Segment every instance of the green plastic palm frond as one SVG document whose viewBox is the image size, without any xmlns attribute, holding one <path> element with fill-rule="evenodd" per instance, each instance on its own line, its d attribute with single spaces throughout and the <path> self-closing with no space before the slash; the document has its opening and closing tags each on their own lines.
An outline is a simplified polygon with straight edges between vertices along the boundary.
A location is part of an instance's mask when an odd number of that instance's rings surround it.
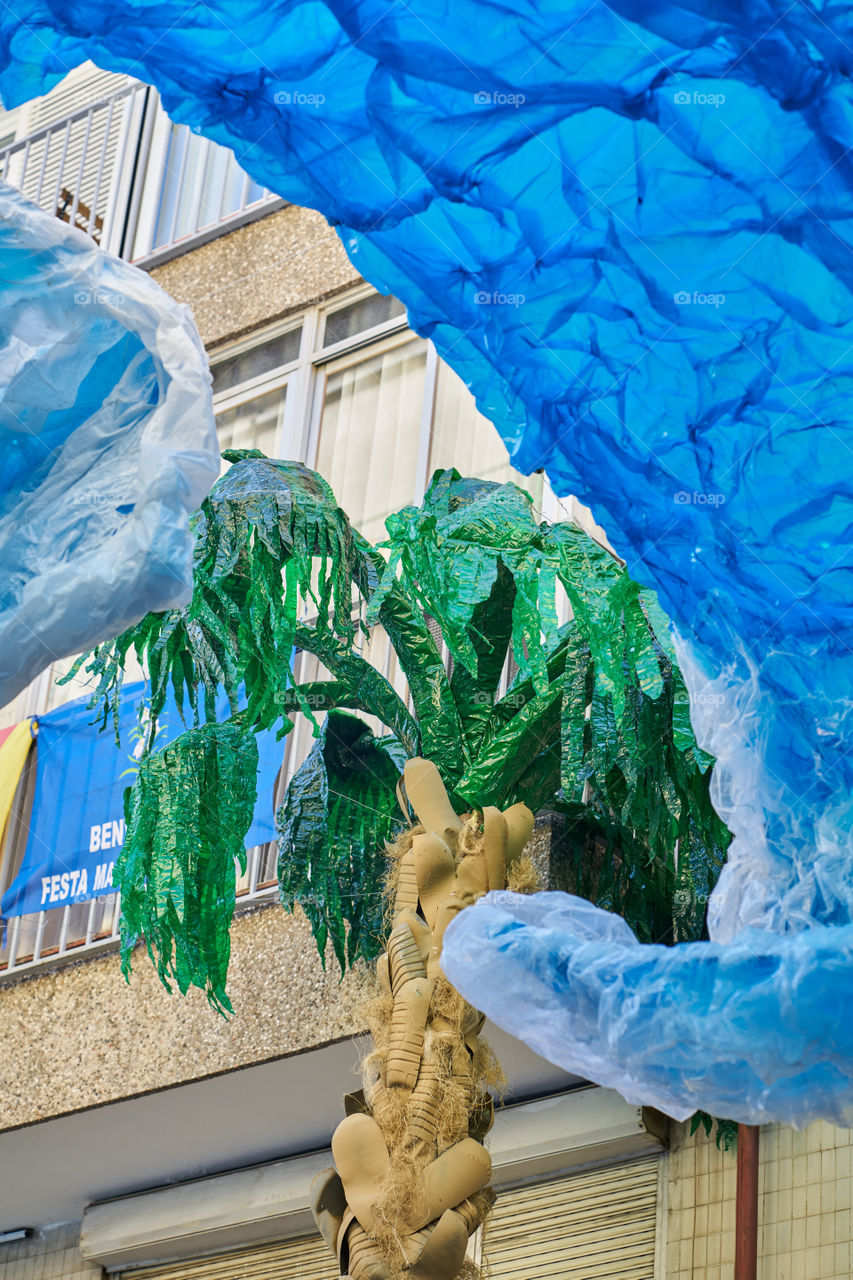
<svg viewBox="0 0 853 1280">
<path fill-rule="evenodd" d="M 689 721 L 686 689 L 674 658 L 666 620 L 652 592 L 641 590 L 618 561 L 575 526 L 566 524 L 545 529 L 546 547 L 558 547 L 558 572 L 574 612 L 573 624 L 580 641 L 565 664 L 561 724 L 561 801 L 569 807 L 584 805 L 591 820 L 607 833 L 613 883 L 607 890 L 607 904 L 625 916 L 645 941 L 685 941 L 702 936 L 707 899 L 722 867 L 731 835 L 710 804 L 710 758 L 698 748 Z"/>
<path fill-rule="evenodd" d="M 487 709 L 477 728 L 477 749 L 457 785 L 457 793 L 472 805 L 503 804 L 520 799 L 532 807 L 562 808 L 583 838 L 573 847 L 596 865 L 595 849 L 608 847 L 607 865 L 595 872 L 596 901 L 624 915 L 643 938 L 669 941 L 702 936 L 707 898 L 723 864 L 730 835 L 710 804 L 710 760 L 697 746 L 690 725 L 686 690 L 672 654 L 667 622 L 653 595 L 635 584 L 619 561 L 575 524 L 541 525 L 533 539 L 525 522 L 525 540 L 514 564 L 512 582 L 523 582 L 532 563 L 541 591 L 552 592 L 555 579 L 565 587 L 573 616 L 557 635 L 530 592 L 528 596 L 528 637 L 540 625 L 542 668 L 527 664 L 503 699 L 491 706 L 491 685 L 454 672 L 453 689 L 467 699 L 465 723 L 470 733 L 474 718 L 470 689 Z M 492 617 L 486 633 L 506 643 L 506 618 L 511 606 L 503 599 L 504 631 Z M 590 897 L 589 879 L 576 882 L 575 891 Z M 498 577 L 488 601 L 477 606 L 481 611 L 496 598 Z"/>
<path fill-rule="evenodd" d="M 337 504 L 329 484 L 299 463 L 272 461 L 256 450 L 233 450 L 223 456 L 234 464 L 215 485 L 193 520 L 195 539 L 192 600 L 186 608 L 146 616 L 139 624 L 80 659 L 66 679 L 71 679 L 88 659 L 86 670 L 98 679 L 91 705 L 101 705 L 104 725 L 111 712 L 117 721 L 123 670 L 131 649 L 146 666 L 150 680 L 150 727 L 152 736 L 171 683 L 180 709 L 186 696 L 193 722 L 215 719 L 215 701 L 218 688 L 225 688 L 234 715 L 242 685 L 248 693 L 247 721 L 256 727 L 268 727 L 281 719 L 281 709 L 292 686 L 291 661 L 300 607 L 314 613 L 316 635 L 336 637 L 351 643 L 359 626 L 355 605 L 360 596 L 366 599 L 376 589 L 377 575 L 370 549 Z"/>
<path fill-rule="evenodd" d="M 565 669 L 576 638 L 572 635 L 561 639 L 547 658 L 547 682 L 543 691 L 539 691 L 532 677 L 519 678 L 501 700 L 488 708 L 489 714 L 476 758 L 458 784 L 458 792 L 470 804 L 478 807 L 494 804 L 502 806 L 521 800 L 534 810 L 552 803 L 560 785 L 560 721 Z"/>
<path fill-rule="evenodd" d="M 225 987 L 230 951 L 230 927 L 236 900 L 236 861 L 245 870 L 244 838 L 251 824 L 256 798 L 258 751 L 254 736 L 231 723 L 205 725 L 186 731 L 170 745 L 143 758 L 134 786 L 125 793 L 126 840 L 114 867 L 113 882 L 121 894 L 121 967 L 129 980 L 132 950 L 141 936 L 167 990 L 173 980 L 184 994 L 192 984 L 205 990 L 212 1006 L 222 1012 L 232 1009 Z"/>
<path fill-rule="evenodd" d="M 325 480 L 296 463 L 270 461 L 254 450 L 226 453 L 232 464 L 195 517 L 194 595 L 187 608 L 149 616 L 88 658 L 103 723 L 118 715 L 123 673 L 132 651 L 147 665 L 152 692 L 142 767 L 129 801 L 127 841 L 117 867 L 123 895 L 123 965 L 129 973 L 130 947 L 143 934 L 163 980 L 204 986 L 213 1004 L 226 1010 L 227 927 L 234 904 L 234 865 L 252 814 L 246 779 L 255 776 L 252 732 L 277 726 L 285 733 L 300 710 L 312 720 L 317 743 L 291 782 L 277 816 L 281 894 L 286 906 L 303 906 L 322 954 L 330 939 L 341 967 L 378 950 L 385 841 L 398 827 L 395 789 L 404 756 L 425 755 L 436 763 L 458 809 L 523 802 L 562 813 L 563 886 L 623 915 L 644 940 L 673 941 L 701 936 L 708 895 L 722 866 L 730 836 L 710 804 L 710 763 L 693 738 L 687 695 L 657 600 L 633 582 L 618 559 L 572 523 L 537 523 L 529 496 L 517 487 L 461 478 L 454 469 L 436 473 L 420 508 L 408 507 L 388 520 L 389 539 L 379 551 L 354 531 Z M 384 630 L 396 664 L 408 681 L 408 702 L 361 652 L 361 633 L 373 625 Z M 192 728 L 163 752 L 152 751 L 156 719 L 171 686 Z M 322 664 L 316 680 L 296 683 L 292 659 L 304 649 Z M 233 719 L 215 726 L 214 697 L 225 689 Z M 374 717 L 391 732 L 381 739 L 343 707 Z M 558 583 L 566 592 L 572 616 L 558 628 Z M 500 697 L 506 666 L 518 673 Z"/>
<path fill-rule="evenodd" d="M 359 956 L 372 959 L 382 950 L 383 885 L 386 867 L 385 845 L 405 824 L 396 802 L 396 787 L 405 757 L 393 739 L 377 738 L 360 718 L 332 710 L 327 717 L 314 748 L 292 780 L 275 820 L 279 833 L 279 877 L 282 901 L 289 911 L 299 904 L 308 918 L 322 958 L 329 938 L 342 971 Z"/>
<path fill-rule="evenodd" d="M 451 791 L 469 759 L 470 745 L 439 648 L 418 606 L 397 583 L 389 583 L 378 610 L 379 622 L 386 633 L 397 660 L 406 678 L 417 721 L 421 753 L 434 761 Z"/>
<path fill-rule="evenodd" d="M 317 656 L 332 676 L 336 677 L 340 687 L 347 690 L 346 700 L 349 705 L 375 716 L 392 731 L 408 755 L 418 755 L 420 740 L 420 728 L 403 701 L 382 674 L 344 641 L 304 625 L 295 629 L 294 642 L 298 647 Z M 302 708 L 312 708 L 313 704 L 309 699 L 300 697 L 300 686 L 292 690 L 290 706 L 298 702 Z"/>
<path fill-rule="evenodd" d="M 553 573 L 541 551 L 541 534 L 533 514 L 531 497 L 517 486 L 462 478 L 453 468 L 435 473 L 420 508 L 408 507 L 387 521 L 390 558 L 367 616 L 378 619 L 381 604 L 395 582 L 437 622 L 450 654 L 477 682 L 492 670 L 494 652 L 501 649 L 500 639 L 484 628 L 487 616 L 508 617 L 516 661 L 523 674 L 531 674 L 540 693 L 548 682 L 541 640 L 542 632 L 551 643 L 557 627 L 553 598 Z M 498 607 L 486 608 L 498 583 Z"/>
</svg>

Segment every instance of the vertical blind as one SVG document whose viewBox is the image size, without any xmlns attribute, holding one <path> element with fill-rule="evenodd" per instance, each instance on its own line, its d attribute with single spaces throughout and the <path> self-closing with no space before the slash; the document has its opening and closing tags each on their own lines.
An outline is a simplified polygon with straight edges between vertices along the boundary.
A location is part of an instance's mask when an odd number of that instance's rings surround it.
<svg viewBox="0 0 853 1280">
<path fill-rule="evenodd" d="M 258 448 L 270 457 L 277 457 L 277 443 L 286 400 L 286 386 L 256 397 L 245 404 L 220 411 L 217 415 L 219 450 Z M 227 469 L 227 464 L 222 462 L 220 473 Z"/>
<path fill-rule="evenodd" d="M 474 398 L 459 376 L 447 365 L 441 362 L 438 369 L 430 452 L 429 473 L 441 468 L 455 467 L 461 474 L 499 483 L 512 481 L 529 491 L 537 501 L 541 499 L 541 476 L 526 477 L 512 467 L 506 446 L 490 421 L 478 411 Z"/>
<path fill-rule="evenodd" d="M 427 343 L 419 338 L 336 371 L 333 366 L 327 373 L 316 470 L 330 483 L 341 507 L 347 512 L 355 527 L 372 542 L 386 537 L 385 517 L 413 501 L 416 479 L 418 444 L 424 394 Z"/>
</svg>

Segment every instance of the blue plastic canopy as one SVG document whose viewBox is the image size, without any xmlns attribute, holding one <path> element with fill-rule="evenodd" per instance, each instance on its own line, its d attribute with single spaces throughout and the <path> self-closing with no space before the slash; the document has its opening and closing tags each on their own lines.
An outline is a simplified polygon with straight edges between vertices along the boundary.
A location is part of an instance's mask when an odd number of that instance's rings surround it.
<svg viewBox="0 0 853 1280">
<path fill-rule="evenodd" d="M 13 189 L 0 185 L 0 706 L 8 703 L 45 665 L 110 638 L 150 610 L 182 605 L 190 596 L 192 547 L 188 519 L 218 475 L 219 462 L 206 357 L 190 316 L 142 272 L 104 253 L 89 238 L 29 204 Z"/>
<path fill-rule="evenodd" d="M 734 1118 L 806 1120 L 821 1113 L 842 1116 L 853 1100 L 849 1046 L 825 1020 L 812 1023 L 813 1041 L 834 1064 L 823 1089 L 759 1087 L 767 1055 L 798 1051 L 769 1037 L 784 992 L 809 990 L 825 1012 L 848 986 L 846 937 L 853 904 L 853 626 L 851 622 L 851 398 L 853 367 L 853 99 L 853 9 L 825 3 L 635 0 L 519 0 L 509 7 L 484 0 L 387 4 L 386 0 L 215 0 L 188 8 L 177 0 L 15 0 L 0 11 L 0 89 L 8 105 L 43 91 L 83 58 L 151 80 L 172 116 L 227 144 L 256 179 L 329 217 L 361 274 L 406 302 L 412 324 L 466 380 L 525 472 L 544 466 L 558 493 L 572 491 L 591 504 L 635 576 L 656 587 L 677 628 L 700 742 L 717 755 L 716 804 L 736 836 L 709 912 L 714 946 L 670 952 L 682 1047 L 664 1090 L 669 1110 L 716 1105 L 710 1080 L 729 1074 Z M 669 1042 L 660 1032 L 674 1005 L 657 955 L 626 984 L 600 951 L 593 958 L 590 1017 L 618 1019 L 629 1000 L 651 1047 Z M 734 1044 L 713 1034 L 718 950 L 750 928 L 774 933 L 772 962 L 759 951 L 739 968 L 731 999 L 755 985 L 756 998 L 742 1006 L 749 1031 Z M 464 931 L 498 908 L 492 904 L 462 915 L 448 938 L 448 971 L 476 1004 L 481 968 L 462 947 Z M 624 1080 L 620 1050 L 606 1040 L 585 1071 L 605 1084 Z M 639 1057 L 634 1088 L 650 1102 L 659 1096 L 656 1069 Z M 559 955 L 586 945 L 566 915 Z M 507 996 L 497 1019 L 523 1031 L 524 1016 Z M 826 940 L 838 963 L 836 987 L 825 984 Z M 531 946 L 525 964 L 552 964 L 554 953 Z M 564 1008 L 565 988 L 554 984 L 551 1007 Z M 779 981 L 757 981 L 771 962 Z"/>
</svg>

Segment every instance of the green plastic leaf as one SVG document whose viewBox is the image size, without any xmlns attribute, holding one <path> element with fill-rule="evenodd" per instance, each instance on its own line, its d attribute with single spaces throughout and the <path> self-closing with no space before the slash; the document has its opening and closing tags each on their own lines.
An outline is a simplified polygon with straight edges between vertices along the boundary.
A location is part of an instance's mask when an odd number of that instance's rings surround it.
<svg viewBox="0 0 853 1280">
<path fill-rule="evenodd" d="M 584 769 L 587 746 L 587 731 L 586 708 L 591 697 L 592 669 L 589 648 L 585 641 L 575 632 L 572 636 L 565 667 L 561 716 L 561 766 L 560 781 L 565 797 L 570 801 L 581 801 L 585 783 L 590 771 Z"/>
<path fill-rule="evenodd" d="M 196 538 L 193 597 L 186 609 L 148 617 L 86 658 L 102 725 L 116 718 L 125 665 L 133 653 L 147 666 L 151 691 L 142 763 L 152 760 L 157 714 L 171 688 L 192 732 L 215 718 L 216 693 L 227 690 L 235 730 L 290 729 L 295 714 L 307 716 L 319 741 L 291 784 L 279 815 L 287 854 L 280 861 L 283 900 L 304 905 L 322 953 L 330 938 L 341 966 L 375 947 L 385 834 L 397 823 L 395 785 L 404 755 L 422 754 L 435 762 L 457 807 L 523 802 L 562 813 L 566 887 L 624 916 L 644 941 L 670 942 L 703 936 L 706 902 L 724 861 L 730 836 L 710 805 L 711 762 L 695 741 L 667 622 L 653 593 L 638 588 L 617 558 L 573 523 L 536 523 L 530 498 L 518 487 L 462 478 L 454 469 L 436 473 L 420 508 L 408 507 L 388 520 L 387 560 L 352 529 L 325 480 L 297 464 L 270 461 L 256 451 L 232 451 L 232 466 L 192 520 Z M 164 953 L 175 952 L 160 972 L 188 982 L 215 970 L 215 990 L 224 996 L 221 935 L 208 964 L 197 911 L 184 918 L 188 896 L 183 875 L 164 860 L 172 818 L 153 824 L 155 781 L 167 816 L 172 804 L 153 762 L 144 802 L 128 813 L 128 847 L 157 848 L 157 864 L 128 876 L 137 925 Z M 186 806 L 180 848 L 222 846 L 208 812 Z M 364 659 L 359 643 L 368 623 L 384 630 L 393 652 L 388 678 Z M 323 667 L 316 681 L 296 683 L 292 659 L 304 649 Z M 373 739 L 363 722 L 341 713 L 344 708 L 375 717 L 389 729 L 389 739 Z M 558 629 L 557 584 L 568 596 L 572 617 Z M 394 689 L 391 667 L 407 677 L 408 697 Z M 503 670 L 518 670 L 510 689 L 501 696 Z M 151 898 L 146 926 L 143 898 Z"/>
<path fill-rule="evenodd" d="M 468 758 L 476 758 L 486 735 L 513 633 L 513 611 L 517 586 L 506 567 L 499 563 L 489 596 L 474 608 L 469 628 L 476 661 L 474 673 L 461 663 L 454 663 L 450 678 L 450 692 L 458 712 L 462 736 L 468 745 Z"/>
<path fill-rule="evenodd" d="M 294 634 L 294 642 L 298 647 L 314 654 L 347 691 L 347 703 L 373 715 L 390 728 L 411 756 L 418 754 L 420 735 L 419 725 L 411 715 L 405 704 L 384 676 L 345 643 L 329 635 L 305 626 L 298 626 Z M 291 706 L 289 699 L 284 700 Z"/>
<path fill-rule="evenodd" d="M 533 516 L 531 497 L 513 484 L 499 484 L 461 477 L 453 468 L 435 473 L 420 508 L 408 507 L 386 521 L 389 535 L 387 543 L 402 591 L 437 622 L 452 658 L 476 678 L 479 658 L 475 637 L 481 636 L 474 615 L 490 598 L 501 565 L 512 578 L 517 588 L 510 603 L 516 661 L 524 674 L 536 674 L 542 692 L 545 682 L 541 640 L 544 623 L 538 607 L 538 570 L 543 564 L 540 530 Z M 376 608 L 369 618 L 380 616 Z"/>
<path fill-rule="evenodd" d="M 545 692 L 538 692 L 533 677 L 517 681 L 501 701 L 494 706 L 477 757 L 458 783 L 457 792 L 465 801 L 474 806 L 493 805 L 504 807 L 519 800 L 537 808 L 553 799 L 559 782 L 560 735 L 559 731 L 564 671 L 569 645 L 564 642 L 551 654 L 546 671 Z M 543 770 L 554 779 L 554 790 L 543 801 L 540 795 L 540 781 Z M 520 784 L 523 777 L 527 777 L 529 792 Z"/>
<path fill-rule="evenodd" d="M 174 980 L 183 994 L 192 984 L 204 989 L 212 1006 L 222 1012 L 232 1009 L 225 987 L 230 950 L 229 930 L 236 899 L 236 860 L 245 869 L 244 838 L 251 824 L 256 798 L 258 751 L 254 736 L 234 724 L 210 724 L 188 730 L 167 747 L 143 757 L 134 786 L 125 793 L 126 840 L 114 867 L 113 882 L 121 894 L 121 963 L 126 979 L 131 975 L 131 951 L 141 936 L 167 990 Z"/>
<path fill-rule="evenodd" d="M 334 711 L 330 713 L 309 756 L 293 778 L 275 820 L 279 834 L 279 878 L 282 902 L 289 911 L 299 904 L 307 916 L 322 957 L 329 937 L 342 972 L 359 956 L 374 958 L 382 949 L 383 884 L 387 861 L 384 844 L 405 825 L 397 807 L 396 790 L 404 758 L 393 741 L 376 738 L 366 724 L 356 717 Z"/>
<path fill-rule="evenodd" d="M 187 608 L 148 615 L 143 621 L 88 656 L 87 671 L 98 678 L 91 705 L 102 704 L 102 717 L 116 716 L 124 665 L 131 648 L 150 675 L 152 732 L 171 684 L 180 702 L 185 688 L 194 713 L 199 715 L 199 690 L 206 720 L 214 720 L 217 689 L 224 687 L 235 712 L 241 683 L 248 690 L 248 720 L 256 727 L 270 727 L 281 718 L 280 706 L 291 683 L 291 659 L 300 604 L 314 611 L 316 632 L 352 642 L 360 625 L 352 607 L 360 594 L 366 600 L 379 582 L 370 548 L 336 503 L 331 488 L 321 477 L 298 463 L 271 461 L 256 450 L 233 450 L 223 455 L 234 464 L 215 485 L 192 522 L 195 536 L 193 597 Z"/>
<path fill-rule="evenodd" d="M 451 791 L 469 759 L 469 746 L 464 733 L 462 721 L 439 649 L 422 615 L 397 583 L 387 594 L 379 614 L 382 627 L 388 636 L 400 666 L 406 677 L 418 724 L 421 754 L 433 760 Z"/>
</svg>

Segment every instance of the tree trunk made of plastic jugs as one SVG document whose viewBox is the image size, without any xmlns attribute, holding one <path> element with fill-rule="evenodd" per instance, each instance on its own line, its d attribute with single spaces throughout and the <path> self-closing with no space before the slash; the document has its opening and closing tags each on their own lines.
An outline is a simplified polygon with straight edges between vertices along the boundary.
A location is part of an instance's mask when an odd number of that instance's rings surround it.
<svg viewBox="0 0 853 1280">
<path fill-rule="evenodd" d="M 478 1274 L 466 1257 L 469 1239 L 486 1218 L 495 1197 L 490 1188 L 491 1160 L 482 1142 L 494 1118 L 488 1084 L 501 1080 L 496 1060 L 478 1036 L 485 1018 L 456 992 L 438 967 L 444 931 L 455 915 L 490 890 L 506 888 L 508 870 L 518 860 L 533 830 L 533 814 L 522 804 L 503 812 L 493 807 L 461 817 L 454 811 L 435 765 L 418 758 L 406 763 L 403 785 L 419 824 L 403 833 L 389 851 L 394 860 L 390 878 L 393 914 L 387 949 L 378 962 L 379 995 L 365 1012 L 375 1046 L 362 1066 L 363 1090 L 344 1099 L 347 1113 L 331 1140 L 335 1166 L 320 1174 L 312 1186 L 312 1208 L 320 1232 L 337 1257 L 341 1275 L 356 1280 L 453 1280 Z"/>
</svg>

